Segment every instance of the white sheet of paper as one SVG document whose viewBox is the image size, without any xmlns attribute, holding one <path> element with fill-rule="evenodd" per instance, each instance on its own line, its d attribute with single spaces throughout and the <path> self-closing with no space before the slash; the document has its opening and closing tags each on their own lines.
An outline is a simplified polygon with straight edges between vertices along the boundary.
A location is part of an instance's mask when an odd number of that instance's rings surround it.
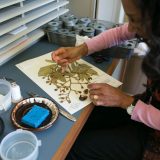
<svg viewBox="0 0 160 160">
<path fill-rule="evenodd" d="M 91 103 L 91 101 L 88 97 L 85 101 L 80 101 L 78 96 L 73 92 L 72 91 L 70 95 L 71 103 L 66 102 L 61 103 L 59 98 L 58 96 L 59 92 L 55 91 L 55 87 L 54 85 L 50 85 L 45 82 L 47 81 L 41 78 L 43 77 L 39 77 L 38 74 L 40 68 L 51 64 L 44 60 L 51 60 L 51 53 L 47 53 L 47 54 L 41 56 L 33 59 L 28 60 L 16 65 L 19 69 L 23 72 L 33 81 L 41 88 L 58 103 L 66 110 L 70 113 L 73 114 L 86 106 Z M 84 63 L 92 67 L 98 74 L 98 76 L 96 76 L 92 77 L 92 82 L 95 83 L 107 83 L 111 85 L 112 86 L 117 87 L 121 85 L 122 83 L 115 79 L 96 67 L 85 61 L 81 59 L 76 62 L 80 63 Z M 79 85 L 76 85 L 76 84 L 72 87 L 75 89 L 79 89 Z M 84 89 L 88 87 L 86 86 L 88 85 L 84 86 Z"/>
</svg>

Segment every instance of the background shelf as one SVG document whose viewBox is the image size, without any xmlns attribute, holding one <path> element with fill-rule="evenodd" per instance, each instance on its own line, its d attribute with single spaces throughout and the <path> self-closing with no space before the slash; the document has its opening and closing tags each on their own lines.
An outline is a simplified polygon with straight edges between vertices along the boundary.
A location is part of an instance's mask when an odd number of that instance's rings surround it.
<svg viewBox="0 0 160 160">
<path fill-rule="evenodd" d="M 47 23 L 56 18 L 68 12 L 69 11 L 66 6 L 68 5 L 69 1 L 65 0 L 11 0 L 1 0 L 0 3 L 0 65 L 1 65 L 21 51 L 29 46 L 35 41 L 42 37 L 45 33 L 43 32 L 41 28 Z M 16 30 L 24 26 L 26 27 L 24 30 L 20 31 L 15 34 L 10 33 Z"/>
<path fill-rule="evenodd" d="M 17 3 L 24 1 L 25 0 L 1 0 L 0 3 L 0 9 L 4 8 Z"/>
</svg>

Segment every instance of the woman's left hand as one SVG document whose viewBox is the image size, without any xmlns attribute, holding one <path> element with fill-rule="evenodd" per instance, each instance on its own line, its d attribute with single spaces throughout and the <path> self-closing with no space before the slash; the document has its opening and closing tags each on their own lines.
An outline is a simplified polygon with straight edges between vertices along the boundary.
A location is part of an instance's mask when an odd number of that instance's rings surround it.
<svg viewBox="0 0 160 160">
<path fill-rule="evenodd" d="M 100 106 L 114 106 L 124 108 L 126 108 L 133 103 L 134 98 L 133 97 L 126 94 L 119 89 L 117 88 L 115 88 L 105 83 L 93 83 L 88 85 L 90 96 L 90 98 L 95 105 Z"/>
</svg>

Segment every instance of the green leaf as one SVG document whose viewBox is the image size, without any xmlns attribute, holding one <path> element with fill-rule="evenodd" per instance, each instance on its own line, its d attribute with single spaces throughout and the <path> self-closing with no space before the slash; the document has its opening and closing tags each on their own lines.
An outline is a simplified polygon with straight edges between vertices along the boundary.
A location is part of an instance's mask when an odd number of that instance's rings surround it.
<svg viewBox="0 0 160 160">
<path fill-rule="evenodd" d="M 44 60 L 49 63 L 56 63 L 56 62 L 52 60 L 46 60 L 48 59 Z"/>
<path fill-rule="evenodd" d="M 65 76 L 62 76 L 64 75 L 60 72 L 56 72 L 54 75 L 56 79 L 62 81 L 62 82 L 66 82 L 66 80 Z"/>
<path fill-rule="evenodd" d="M 53 78 L 52 77 L 51 83 L 55 85 L 57 84 L 57 79 Z"/>
<path fill-rule="evenodd" d="M 84 74 L 79 74 L 79 79 L 82 81 L 84 81 Z"/>
<path fill-rule="evenodd" d="M 47 76 L 52 73 L 53 68 L 52 70 L 53 65 L 48 65 L 50 66 L 41 67 L 38 73 L 38 76 Z"/>
<path fill-rule="evenodd" d="M 87 73 L 86 75 L 85 73 L 84 78 L 87 82 L 88 81 L 90 77 Z"/>
<path fill-rule="evenodd" d="M 92 67 L 86 64 L 79 64 L 79 67 L 82 68 L 82 67 L 87 69 L 92 68 Z"/>
<path fill-rule="evenodd" d="M 87 72 L 87 74 L 94 75 L 98 75 L 98 74 L 95 70 L 91 69 L 90 68 Z"/>
<path fill-rule="evenodd" d="M 75 72 L 80 73 L 86 73 L 91 67 L 85 64 L 80 64 L 78 67 L 77 71 Z"/>
</svg>

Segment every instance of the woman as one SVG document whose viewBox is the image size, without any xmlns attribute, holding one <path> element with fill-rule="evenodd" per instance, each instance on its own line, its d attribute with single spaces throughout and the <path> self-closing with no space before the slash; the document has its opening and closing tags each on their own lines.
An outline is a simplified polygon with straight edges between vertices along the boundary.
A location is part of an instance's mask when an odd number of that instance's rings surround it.
<svg viewBox="0 0 160 160">
<path fill-rule="evenodd" d="M 146 40 L 151 49 L 147 56 L 145 58 L 142 67 L 143 70 L 149 79 L 146 86 L 147 88 L 144 94 L 133 97 L 128 95 L 117 89 L 106 84 L 101 83 L 97 84 L 96 83 L 88 85 L 90 92 L 90 97 L 92 101 L 96 106 L 84 128 L 75 143 L 66 159 L 69 160 L 134 160 L 138 160 L 142 159 L 144 150 L 147 145 L 148 137 L 153 134 L 155 130 L 160 131 L 160 93 L 159 95 L 160 87 L 160 43 L 159 39 L 160 35 L 160 0 L 122 0 L 123 7 L 129 19 L 129 23 L 117 28 L 106 31 L 81 45 L 77 47 L 67 48 L 60 48 L 52 54 L 52 58 L 64 68 L 70 63 L 85 55 L 89 54 L 120 43 L 125 40 L 132 38 L 136 35 Z"/>
</svg>

